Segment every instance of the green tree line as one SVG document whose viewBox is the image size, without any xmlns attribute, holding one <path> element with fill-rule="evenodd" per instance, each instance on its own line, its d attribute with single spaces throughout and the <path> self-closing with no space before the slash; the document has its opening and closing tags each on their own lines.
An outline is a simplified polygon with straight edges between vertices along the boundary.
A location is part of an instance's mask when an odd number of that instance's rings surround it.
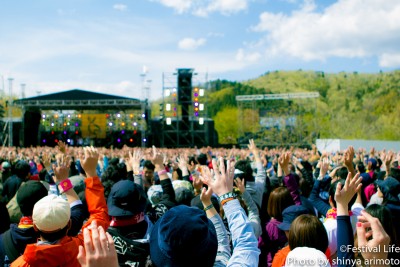
<svg viewBox="0 0 400 267">
<path fill-rule="evenodd" d="M 220 144 L 235 144 L 245 134 L 257 139 L 258 143 L 265 145 L 272 144 L 276 145 L 293 144 L 311 144 L 317 138 L 362 139 L 377 140 L 400 140 L 400 70 L 391 72 L 367 73 L 350 72 L 330 73 L 297 70 L 299 71 L 281 71 L 267 72 L 255 79 L 240 82 L 223 80 L 217 80 L 209 82 L 206 98 L 208 116 L 215 120 L 215 128 L 218 134 Z M 297 92 L 318 92 L 320 96 L 316 99 L 282 100 L 265 101 L 243 105 L 237 102 L 235 96 L 240 95 L 290 93 Z M 263 110 L 261 117 L 272 118 L 272 121 L 282 121 L 295 117 L 295 123 L 289 127 L 260 127 L 260 110 Z M 158 109 L 160 101 L 153 105 L 153 111 Z"/>
</svg>

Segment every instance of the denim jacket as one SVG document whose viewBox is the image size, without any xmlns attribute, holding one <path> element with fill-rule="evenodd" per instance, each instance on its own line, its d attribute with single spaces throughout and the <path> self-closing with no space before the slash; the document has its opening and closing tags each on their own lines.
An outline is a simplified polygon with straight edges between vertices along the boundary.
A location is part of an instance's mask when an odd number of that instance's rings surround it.
<svg viewBox="0 0 400 267">
<path fill-rule="evenodd" d="M 240 204 L 238 200 L 233 200 L 226 203 L 224 206 L 225 215 L 227 218 L 230 230 L 232 235 L 233 251 L 232 255 L 231 255 L 229 243 L 226 231 L 221 218 L 217 215 L 210 218 L 216 229 L 218 240 L 218 251 L 214 267 L 237 266 L 250 266 L 248 267 L 258 266 L 259 256 L 260 252 L 258 248 L 258 242 L 254 234 L 252 226 Z"/>
</svg>

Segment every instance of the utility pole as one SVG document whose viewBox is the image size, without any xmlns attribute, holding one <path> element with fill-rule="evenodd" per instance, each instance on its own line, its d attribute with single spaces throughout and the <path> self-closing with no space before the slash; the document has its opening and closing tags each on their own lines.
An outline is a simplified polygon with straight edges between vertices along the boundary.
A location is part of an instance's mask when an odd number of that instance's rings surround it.
<svg viewBox="0 0 400 267">
<path fill-rule="evenodd" d="M 12 107 L 13 103 L 12 94 L 12 88 L 13 78 L 10 78 L 8 79 L 9 83 L 9 95 L 8 112 L 8 119 L 9 125 L 8 123 L 9 141 L 9 147 L 12 147 L 13 145 L 13 134 L 12 111 Z"/>
<path fill-rule="evenodd" d="M 21 98 L 25 98 L 25 90 L 26 84 L 22 83 L 24 84 L 21 84 Z"/>
<path fill-rule="evenodd" d="M 142 106 L 142 120 L 146 121 L 147 121 L 148 123 L 150 118 L 146 118 L 146 116 L 149 116 L 149 112 L 146 112 L 148 108 L 148 104 L 149 92 L 151 80 L 146 80 L 147 76 L 148 70 L 146 66 L 143 66 L 143 70 L 140 76 L 141 76 L 142 80 L 142 96 L 143 98 L 141 108 Z M 148 141 L 147 139 L 145 126 L 143 121 L 142 121 L 141 128 L 141 146 L 142 148 L 146 147 L 146 142 Z M 148 129 L 149 125 L 147 125 Z"/>
</svg>

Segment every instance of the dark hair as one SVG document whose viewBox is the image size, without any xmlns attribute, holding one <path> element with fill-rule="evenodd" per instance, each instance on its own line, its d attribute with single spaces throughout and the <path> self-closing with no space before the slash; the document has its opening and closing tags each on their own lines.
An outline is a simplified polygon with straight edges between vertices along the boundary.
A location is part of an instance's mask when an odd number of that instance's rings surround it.
<svg viewBox="0 0 400 267">
<path fill-rule="evenodd" d="M 314 248 L 321 251 L 321 252 L 325 253 L 327 249 L 329 244 L 328 237 L 326 230 L 323 224 L 317 217 L 313 215 L 304 214 L 297 217 L 292 223 L 290 228 L 288 242 L 291 251 L 298 247 L 307 247 Z"/>
<path fill-rule="evenodd" d="M 14 172 L 20 178 L 25 179 L 28 175 L 30 172 L 30 165 L 26 162 L 22 160 L 21 160 L 16 164 Z"/>
<path fill-rule="evenodd" d="M 104 189 L 104 193 L 106 200 L 107 198 L 113 185 L 117 182 L 123 179 L 126 179 L 126 176 L 125 178 L 123 177 L 118 169 L 117 165 L 109 165 L 103 173 L 101 179 Z"/>
<path fill-rule="evenodd" d="M 288 207 L 295 204 L 290 194 L 290 191 L 285 187 L 279 187 L 275 189 L 271 192 L 271 193 L 268 200 L 267 211 L 269 215 L 279 221 L 283 221 L 282 214 L 283 210 Z"/>
<path fill-rule="evenodd" d="M 194 163 L 195 165 L 199 163 L 198 162 L 194 156 L 190 156 L 192 157 L 189 157 L 188 162 L 190 164 Z"/>
<path fill-rule="evenodd" d="M 253 171 L 249 161 L 245 160 L 239 160 L 235 165 L 235 169 L 237 169 L 243 172 L 244 172 L 244 178 L 246 181 L 247 182 L 252 182 L 255 180 L 253 176 Z"/>
<path fill-rule="evenodd" d="M 347 168 L 343 166 L 344 167 L 339 168 L 336 173 L 337 177 L 340 179 L 346 179 L 348 175 L 348 170 Z"/>
<path fill-rule="evenodd" d="M 155 167 L 155 165 L 149 160 L 145 160 L 143 164 L 143 167 L 148 169 L 154 171 Z"/>
<path fill-rule="evenodd" d="M 77 175 L 79 175 L 79 172 L 76 166 L 75 160 L 73 158 L 72 161 L 70 165 L 69 172 L 69 177 Z"/>
<path fill-rule="evenodd" d="M 379 169 L 382 165 L 383 163 L 381 159 L 379 158 L 377 158 L 377 165 L 376 169 Z"/>
<path fill-rule="evenodd" d="M 203 153 L 201 153 L 201 154 L 197 156 L 197 162 L 201 165 L 207 165 L 207 155 Z"/>
<path fill-rule="evenodd" d="M 45 240 L 50 242 L 54 242 L 58 240 L 59 240 L 67 235 L 68 229 L 69 231 L 71 224 L 70 226 L 71 222 L 69 222 L 64 228 L 56 232 L 53 232 L 49 233 L 43 232 L 39 230 L 39 233 L 41 237 Z"/>
<path fill-rule="evenodd" d="M 379 219 L 385 231 L 389 236 L 390 238 L 391 244 L 395 244 L 397 248 L 398 244 L 397 236 L 392 218 L 392 215 L 390 211 L 387 207 L 376 204 L 373 204 L 369 206 L 364 210 L 372 216 Z"/>
<path fill-rule="evenodd" d="M 357 164 L 357 168 L 360 173 L 364 173 L 366 171 L 365 166 L 362 161 L 359 161 Z"/>
<path fill-rule="evenodd" d="M 393 177 L 394 178 L 398 181 L 400 181 L 400 169 L 392 167 L 391 167 L 389 171 L 389 176 Z"/>
<path fill-rule="evenodd" d="M 46 177 L 47 171 L 44 167 L 39 173 L 38 176 L 39 176 L 39 180 L 42 181 L 46 181 Z"/>
</svg>

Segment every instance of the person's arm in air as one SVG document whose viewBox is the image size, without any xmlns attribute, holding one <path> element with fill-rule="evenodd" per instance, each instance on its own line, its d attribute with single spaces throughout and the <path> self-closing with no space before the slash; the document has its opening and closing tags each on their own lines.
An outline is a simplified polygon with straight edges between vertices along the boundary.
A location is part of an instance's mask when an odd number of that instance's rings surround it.
<svg viewBox="0 0 400 267">
<path fill-rule="evenodd" d="M 83 236 L 82 231 L 86 228 L 91 224 L 93 220 L 96 220 L 98 226 L 102 226 L 105 231 L 108 229 L 110 222 L 108 213 L 108 209 L 104 195 L 104 188 L 97 174 L 96 170 L 97 162 L 99 155 L 97 149 L 90 147 L 84 147 L 84 157 L 81 161 L 81 165 L 84 170 L 86 174 L 85 185 L 85 193 L 89 214 L 90 214 L 89 218 L 83 226 L 81 233 L 77 236 L 80 241 L 80 245 L 84 244 L 83 243 Z"/>
<path fill-rule="evenodd" d="M 251 224 L 254 234 L 257 239 L 261 236 L 262 232 L 261 226 L 261 222 L 258 209 L 250 194 L 249 194 L 245 188 L 244 184 L 245 180 L 243 179 L 237 178 L 234 182 L 239 189 L 242 195 L 242 198 L 245 203 L 247 207 L 248 213 L 248 218 Z"/>
<path fill-rule="evenodd" d="M 218 249 L 214 265 L 214 267 L 225 267 L 227 264 L 231 255 L 230 246 L 228 237 L 227 232 L 222 220 L 217 211 L 211 202 L 212 190 L 209 186 L 208 191 L 203 187 L 200 197 L 201 200 L 208 219 L 210 219 L 214 226 L 216 230 L 218 242 Z"/>
<path fill-rule="evenodd" d="M 140 162 L 142 158 L 142 154 L 141 150 L 137 149 L 133 151 L 133 155 L 130 151 L 129 154 L 129 160 L 127 164 L 129 164 L 132 170 L 133 178 L 132 180 L 137 184 L 143 187 L 143 181 L 142 176 L 140 172 Z"/>
<path fill-rule="evenodd" d="M 352 265 L 346 264 L 346 260 L 350 260 L 354 259 L 354 254 L 352 250 L 354 243 L 354 237 L 353 230 L 351 225 L 350 218 L 348 210 L 348 205 L 351 200 L 356 192 L 359 191 L 362 185 L 361 183 L 362 179 L 360 178 L 358 174 L 353 177 L 350 171 L 344 185 L 339 183 L 336 189 L 335 196 L 337 208 L 337 247 L 341 248 L 337 252 L 339 266 L 347 267 Z M 342 249 L 344 247 L 347 249 Z"/>
<path fill-rule="evenodd" d="M 331 178 L 327 175 L 326 174 L 329 167 L 329 159 L 325 158 L 320 162 L 321 166 L 320 172 L 318 178 L 314 182 L 314 184 L 312 190 L 310 194 L 309 199 L 313 204 L 317 211 L 324 216 L 325 216 L 329 209 L 331 208 L 330 205 L 323 201 L 319 196 L 319 194 L 320 190 L 325 183 L 330 182 Z"/>
<path fill-rule="evenodd" d="M 253 232 L 251 224 L 246 215 L 239 202 L 233 194 L 234 163 L 228 161 L 226 170 L 224 160 L 221 156 L 217 165 L 217 159 L 213 159 L 213 167 L 215 176 L 214 180 L 211 175 L 204 175 L 202 178 L 204 183 L 208 185 L 218 196 L 227 218 L 230 231 L 232 235 L 233 253 L 226 266 L 250 266 L 248 267 L 258 266 L 259 256 L 260 252 L 258 248 L 258 242 Z"/>
<path fill-rule="evenodd" d="M 262 197 L 264 192 L 266 180 L 267 178 L 265 170 L 261 159 L 259 150 L 255 144 L 253 139 L 251 139 L 250 138 L 248 147 L 251 152 L 253 153 L 255 162 L 256 163 L 257 173 L 255 178 L 255 182 L 248 182 L 246 185 L 249 191 L 250 195 L 252 195 L 253 199 L 259 207 L 261 207 L 262 201 Z"/>
<path fill-rule="evenodd" d="M 182 156 L 184 157 L 179 157 L 177 158 L 178 162 L 178 166 L 179 168 L 182 172 L 182 180 L 189 181 L 190 183 L 190 178 L 189 171 L 187 165 L 187 156 Z"/>
<path fill-rule="evenodd" d="M 289 169 L 289 164 L 291 157 L 291 153 L 289 152 L 285 152 L 279 157 L 278 162 L 281 167 L 284 174 L 283 184 L 286 186 L 290 193 L 295 204 L 297 205 L 301 205 L 300 194 L 298 189 L 299 187 L 294 174 L 291 173 Z"/>
<path fill-rule="evenodd" d="M 68 182 L 69 166 L 69 157 L 63 157 L 58 160 L 57 165 L 53 165 L 54 175 L 55 173 L 54 179 L 58 187 L 59 192 L 65 196 L 70 205 L 71 211 L 71 216 L 70 214 L 71 222 L 71 227 L 68 232 L 68 236 L 76 236 L 79 232 L 82 226 L 85 219 L 85 214 L 83 205 L 79 197 L 73 188 L 63 192 L 63 188 L 62 183 L 66 183 L 67 186 L 69 181 Z"/>
</svg>

